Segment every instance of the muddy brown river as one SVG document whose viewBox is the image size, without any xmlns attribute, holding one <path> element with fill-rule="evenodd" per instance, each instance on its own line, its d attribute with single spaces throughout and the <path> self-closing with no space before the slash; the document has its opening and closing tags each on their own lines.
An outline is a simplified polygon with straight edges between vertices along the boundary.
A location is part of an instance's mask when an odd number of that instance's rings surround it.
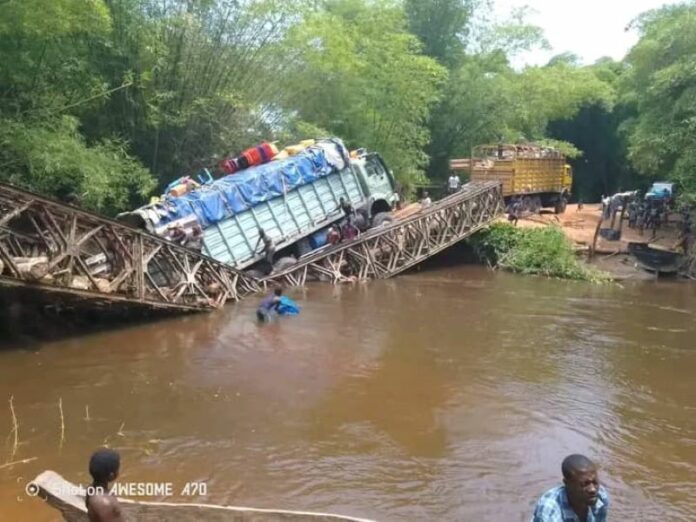
<svg viewBox="0 0 696 522">
<path fill-rule="evenodd" d="M 122 452 L 122 482 L 169 482 L 176 488 L 170 500 L 331 512 L 391 521 L 527 521 L 536 498 L 559 481 L 561 458 L 572 452 L 586 453 L 601 465 L 601 477 L 612 496 L 611 520 L 695 521 L 696 509 L 696 287 L 685 283 L 653 282 L 597 286 L 496 273 L 472 266 L 436 269 L 358 286 L 316 285 L 289 293 L 303 306 L 302 315 L 259 327 L 254 316 L 255 298 L 213 314 L 187 317 L 46 343 L 30 348 L 0 349 L 0 463 L 32 458 L 36 460 L 0 469 L 0 521 L 58 521 L 58 514 L 24 493 L 25 483 L 45 468 L 55 470 L 74 482 L 87 484 L 87 459 L 103 443 Z M 206 482 L 206 494 L 183 494 L 186 483 Z M 14 456 L 10 395 L 18 423 L 18 444 Z M 59 401 L 63 410 L 63 441 Z"/>
</svg>

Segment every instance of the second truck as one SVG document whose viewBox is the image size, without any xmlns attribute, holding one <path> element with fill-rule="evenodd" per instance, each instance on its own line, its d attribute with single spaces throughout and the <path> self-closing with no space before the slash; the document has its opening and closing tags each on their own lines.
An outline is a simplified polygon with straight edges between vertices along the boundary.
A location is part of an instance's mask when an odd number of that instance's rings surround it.
<svg viewBox="0 0 696 522">
<path fill-rule="evenodd" d="M 553 208 L 555 213 L 564 213 L 571 193 L 572 179 L 572 168 L 567 163 L 566 157 L 557 149 L 533 144 L 500 144 L 476 146 L 473 150 L 470 160 L 451 160 L 450 169 L 454 172 L 468 171 L 471 181 L 479 181 L 496 180 L 502 183 L 504 200 L 508 206 L 518 201 L 524 211 L 536 213 L 543 208 Z"/>
</svg>

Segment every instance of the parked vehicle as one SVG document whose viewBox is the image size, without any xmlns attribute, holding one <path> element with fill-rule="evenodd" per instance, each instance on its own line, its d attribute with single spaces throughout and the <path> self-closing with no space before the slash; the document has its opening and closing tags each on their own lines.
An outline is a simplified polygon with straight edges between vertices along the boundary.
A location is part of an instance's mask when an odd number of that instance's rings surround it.
<svg viewBox="0 0 696 522">
<path fill-rule="evenodd" d="M 275 260 L 284 265 L 325 244 L 328 228 L 346 217 L 339 204 L 342 197 L 356 210 L 355 225 L 362 229 L 392 221 L 391 212 L 398 200 L 393 176 L 377 153 L 360 150 L 349 153 L 340 140 L 333 138 L 302 142 L 308 146 L 287 147 L 293 155 L 257 166 L 221 178 L 178 197 L 164 196 L 161 201 L 119 216 L 123 220 L 146 228 L 156 234 L 166 236 L 174 226 L 190 230 L 197 225 L 203 230 L 202 253 L 240 269 L 252 267 L 267 273 L 271 267 L 263 266 L 263 254 L 256 249 L 261 229 L 272 239 L 276 249 Z"/>
<path fill-rule="evenodd" d="M 669 203 L 673 199 L 674 193 L 674 183 L 666 182 L 654 182 L 648 191 L 646 192 L 645 199 L 664 200 Z"/>
</svg>

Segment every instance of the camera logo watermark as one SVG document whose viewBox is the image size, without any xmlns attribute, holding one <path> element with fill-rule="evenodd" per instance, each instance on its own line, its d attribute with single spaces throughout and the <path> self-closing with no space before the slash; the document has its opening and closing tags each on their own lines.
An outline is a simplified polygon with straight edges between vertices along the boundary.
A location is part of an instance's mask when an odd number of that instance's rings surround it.
<svg viewBox="0 0 696 522">
<path fill-rule="evenodd" d="M 184 496 L 207 496 L 207 482 L 188 482 L 180 487 L 176 487 L 174 483 L 168 482 L 125 482 L 116 483 L 108 489 L 96 486 L 68 485 L 61 485 L 51 492 L 63 496 L 92 496 L 108 494 L 119 497 L 171 497 L 175 495 Z M 33 498 L 39 494 L 40 488 L 30 481 L 25 487 L 25 493 Z"/>
</svg>

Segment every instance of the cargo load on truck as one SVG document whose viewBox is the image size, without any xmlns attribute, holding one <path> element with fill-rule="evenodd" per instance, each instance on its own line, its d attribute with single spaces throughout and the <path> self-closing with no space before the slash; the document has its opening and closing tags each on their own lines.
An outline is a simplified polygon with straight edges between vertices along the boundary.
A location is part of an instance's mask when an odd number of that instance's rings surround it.
<svg viewBox="0 0 696 522">
<path fill-rule="evenodd" d="M 476 146 L 473 150 L 470 160 L 452 159 L 449 166 L 452 171 L 469 171 L 471 181 L 484 181 L 493 180 L 500 181 L 503 186 L 503 195 L 508 206 L 514 205 L 527 212 L 539 212 L 542 208 L 551 207 L 557 213 L 563 213 L 571 194 L 572 170 L 565 157 L 560 151 L 554 148 L 533 144 L 500 144 Z"/>
<path fill-rule="evenodd" d="M 202 231 L 199 247 L 204 254 L 239 268 L 247 268 L 265 257 L 257 248 L 261 229 L 270 237 L 278 253 L 277 258 L 298 257 L 325 244 L 328 227 L 343 218 L 339 200 L 348 201 L 360 214 L 361 223 L 384 221 L 397 199 L 393 177 L 377 154 L 358 151 L 350 154 L 340 139 L 308 140 L 280 151 L 272 161 L 247 168 L 195 187 L 179 196 L 167 193 L 158 201 L 129 213 L 122 214 L 119 218 L 157 234 L 189 246 L 190 239 L 198 230 Z"/>
</svg>

